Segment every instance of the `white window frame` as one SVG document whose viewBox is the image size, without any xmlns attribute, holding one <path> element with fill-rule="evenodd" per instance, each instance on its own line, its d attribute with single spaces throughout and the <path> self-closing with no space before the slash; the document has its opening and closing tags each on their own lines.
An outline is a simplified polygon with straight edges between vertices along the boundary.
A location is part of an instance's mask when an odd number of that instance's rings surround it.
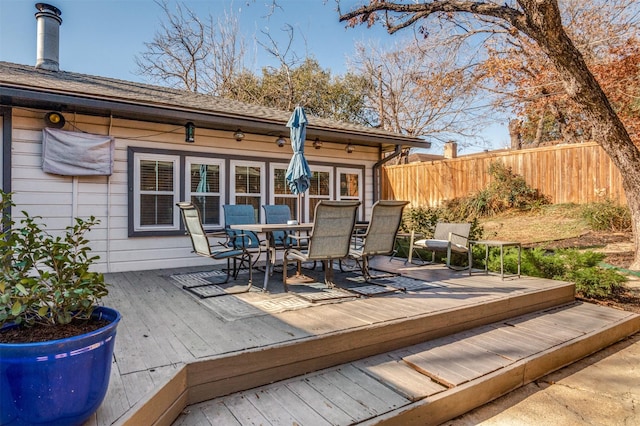
<svg viewBox="0 0 640 426">
<path fill-rule="evenodd" d="M 289 198 L 297 200 L 298 196 L 294 194 L 289 190 L 284 194 L 275 194 L 275 169 L 281 169 L 285 170 L 285 175 L 289 164 L 287 163 L 270 163 L 269 168 L 269 204 L 276 204 L 276 197 L 281 198 Z M 297 215 L 297 211 L 291 211 L 292 218 L 295 218 Z M 304 204 L 304 196 L 302 201 Z"/>
<path fill-rule="evenodd" d="M 219 168 L 219 192 L 212 192 L 202 193 L 203 195 L 214 196 L 218 196 L 220 201 L 219 212 L 220 223 L 216 224 L 205 224 L 204 229 L 214 229 L 222 227 L 224 222 L 223 215 L 223 206 L 226 201 L 225 195 L 226 191 L 226 180 L 225 163 L 224 159 L 205 157 L 187 156 L 185 159 L 185 193 L 186 199 L 190 201 L 193 194 L 201 194 L 199 193 L 191 193 L 191 164 L 217 165 Z"/>
<path fill-rule="evenodd" d="M 179 201 L 180 191 L 180 155 L 169 155 L 137 152 L 139 153 L 134 153 L 133 199 L 134 231 L 171 231 L 180 229 L 179 209 L 173 207 L 173 225 L 141 225 L 140 220 L 141 205 L 140 205 L 141 195 L 148 194 L 173 194 L 173 205 Z M 173 191 L 160 192 L 156 191 L 141 191 L 139 186 L 140 180 L 140 165 L 142 161 L 165 161 L 173 163 Z"/>
<path fill-rule="evenodd" d="M 237 194 L 235 184 L 235 170 L 237 166 L 252 167 L 258 167 L 260 170 L 260 191 L 259 195 L 261 201 L 258 207 L 258 218 L 263 221 L 264 216 L 261 205 L 266 203 L 267 200 L 266 195 L 266 175 L 265 177 L 266 166 L 264 162 L 237 160 L 231 160 L 229 168 L 229 177 L 230 181 L 229 188 L 229 204 L 236 204 L 236 196 L 241 195 L 254 196 L 258 195 L 257 193 Z"/>
<path fill-rule="evenodd" d="M 287 163 L 270 163 L 269 170 L 270 170 L 269 177 L 269 190 L 270 188 L 269 204 L 274 204 L 276 196 L 278 197 L 291 198 L 297 198 L 297 196 L 289 191 L 287 194 L 275 194 L 275 169 L 284 169 L 285 171 L 289 168 Z"/>
<path fill-rule="evenodd" d="M 329 174 L 329 200 L 335 200 L 335 171 L 333 166 L 310 165 L 311 172 L 325 172 Z M 318 198 L 320 197 L 310 195 L 308 190 L 303 199 L 304 211 L 305 222 L 309 222 L 310 218 L 310 202 L 309 202 L 311 198 Z M 323 196 L 322 199 L 326 199 Z"/>
<path fill-rule="evenodd" d="M 336 170 L 336 192 L 337 200 L 357 200 L 363 203 L 364 199 L 364 174 L 362 169 L 358 168 L 338 167 Z M 340 190 L 341 174 L 354 174 L 358 175 L 358 197 L 348 196 L 342 196 Z M 360 216 L 364 215 L 363 214 L 364 208 L 361 203 Z"/>
</svg>

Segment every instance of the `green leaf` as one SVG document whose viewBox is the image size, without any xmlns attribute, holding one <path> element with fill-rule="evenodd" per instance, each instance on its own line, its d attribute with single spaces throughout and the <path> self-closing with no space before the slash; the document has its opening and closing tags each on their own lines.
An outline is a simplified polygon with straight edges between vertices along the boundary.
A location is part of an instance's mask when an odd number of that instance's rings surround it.
<svg viewBox="0 0 640 426">
<path fill-rule="evenodd" d="M 21 301 L 16 301 L 13 305 L 11 311 L 12 315 L 16 316 L 20 314 L 21 313 L 22 305 L 20 302 Z"/>
<path fill-rule="evenodd" d="M 17 283 L 15 287 L 21 294 L 22 295 L 28 295 L 28 292 L 26 288 L 20 283 Z"/>
</svg>

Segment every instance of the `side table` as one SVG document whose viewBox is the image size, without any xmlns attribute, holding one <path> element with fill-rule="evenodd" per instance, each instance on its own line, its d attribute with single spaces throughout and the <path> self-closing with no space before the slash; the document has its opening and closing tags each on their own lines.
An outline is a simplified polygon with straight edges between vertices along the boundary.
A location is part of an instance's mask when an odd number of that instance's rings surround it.
<svg viewBox="0 0 640 426">
<path fill-rule="evenodd" d="M 485 273 L 488 274 L 488 261 L 489 247 L 500 247 L 500 275 L 503 280 L 505 276 L 504 271 L 504 248 L 509 247 L 517 247 L 518 251 L 517 270 L 517 274 L 513 274 L 520 278 L 521 272 L 521 243 L 519 242 L 493 240 L 478 240 L 474 241 L 469 241 L 469 275 L 471 275 L 472 265 L 472 250 L 474 245 L 485 245 Z"/>
<path fill-rule="evenodd" d="M 422 238 L 424 234 L 413 231 L 410 231 L 410 233 L 404 233 L 398 232 L 396 235 L 396 245 L 393 252 L 390 257 L 390 261 L 399 256 L 399 247 L 398 240 L 401 239 L 408 240 L 408 244 L 405 262 L 403 263 L 408 264 L 406 263 L 412 264 L 414 255 L 423 263 L 423 260 L 413 245 L 414 240 L 417 238 Z"/>
</svg>

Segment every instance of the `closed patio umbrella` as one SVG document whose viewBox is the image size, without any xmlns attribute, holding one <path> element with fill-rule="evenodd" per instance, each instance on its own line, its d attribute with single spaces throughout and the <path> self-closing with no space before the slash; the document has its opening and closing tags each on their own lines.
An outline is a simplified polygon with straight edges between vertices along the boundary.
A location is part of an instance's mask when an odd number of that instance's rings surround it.
<svg viewBox="0 0 640 426">
<path fill-rule="evenodd" d="M 298 214 L 297 219 L 301 222 L 301 196 L 309 187 L 312 174 L 304 154 L 304 144 L 306 136 L 306 131 L 307 119 L 303 108 L 298 105 L 294 110 L 287 124 L 290 129 L 290 137 L 293 154 L 286 173 L 286 180 L 292 193 L 298 195 Z"/>
<path fill-rule="evenodd" d="M 200 165 L 199 168 L 199 182 L 197 187 L 196 192 L 209 192 L 209 184 L 207 181 L 207 166 L 205 165 Z"/>
<path fill-rule="evenodd" d="M 207 165 L 199 165 L 199 180 L 198 185 L 196 191 L 198 193 L 204 193 L 209 192 L 209 184 L 207 180 Z M 201 203 L 200 208 L 205 210 L 206 204 L 206 196 L 197 196 L 198 201 Z M 206 217 L 206 211 L 201 213 L 205 213 Z"/>
</svg>

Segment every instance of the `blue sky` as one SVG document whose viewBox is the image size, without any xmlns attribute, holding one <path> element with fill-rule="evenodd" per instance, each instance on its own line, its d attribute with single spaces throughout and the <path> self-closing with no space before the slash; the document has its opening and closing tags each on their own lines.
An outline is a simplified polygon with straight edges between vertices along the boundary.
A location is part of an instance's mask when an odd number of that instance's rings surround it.
<svg viewBox="0 0 640 426">
<path fill-rule="evenodd" d="M 164 11 L 152 0 L 50 0 L 49 3 L 61 9 L 63 22 L 60 31 L 60 66 L 63 70 L 138 81 L 144 81 L 143 77 L 136 75 L 134 57 L 145 50 L 144 43 L 152 40 L 159 23 L 164 17 Z M 364 27 L 347 29 L 338 19 L 334 0 L 277 0 L 281 7 L 268 17 L 270 0 L 185 0 L 184 4 L 202 16 L 222 16 L 224 12 L 232 10 L 240 21 L 241 31 L 246 39 L 248 51 L 258 53 L 255 63 L 258 69 L 273 59 L 254 43 L 257 38 L 265 43 L 268 39 L 260 32 L 267 29 L 277 41 L 286 42 L 286 34 L 281 30 L 286 22 L 294 27 L 294 51 L 302 58 L 308 53 L 316 57 L 322 66 L 337 74 L 345 73 L 346 56 L 353 52 L 355 42 L 371 39 L 391 41 L 399 36 L 390 36 L 379 27 L 368 29 Z M 36 38 L 35 1 L 23 0 L 0 0 L 0 60 L 25 64 L 35 64 Z M 171 0 L 170 5 L 176 5 L 175 1 Z"/>
<path fill-rule="evenodd" d="M 267 42 L 261 31 L 269 31 L 273 38 L 282 43 L 287 42 L 287 35 L 281 30 L 286 22 L 294 28 L 294 51 L 299 57 L 314 56 L 323 68 L 330 69 L 333 74 L 343 74 L 346 70 L 347 57 L 352 54 L 356 42 L 394 43 L 403 37 L 411 36 L 409 29 L 405 34 L 388 35 L 381 27 L 367 28 L 363 26 L 348 29 L 339 21 L 334 0 L 276 0 L 281 7 L 268 17 L 270 0 L 184 0 L 183 3 L 200 16 L 222 16 L 225 11 L 232 11 L 239 19 L 241 31 L 245 38 L 248 52 L 255 52 L 255 59 L 246 65 L 256 69 L 278 63 L 256 44 L 256 39 Z M 135 57 L 145 50 L 144 43 L 151 41 L 165 13 L 153 0 L 51 0 L 46 2 L 60 9 L 63 22 L 60 29 L 60 66 L 61 70 L 142 82 L 150 82 L 136 73 Z M 22 64 L 36 65 L 36 0 L 0 0 L 0 60 Z M 504 144 L 506 131 L 499 125 L 487 131 L 495 134 L 499 144 Z M 358 0 L 342 0 L 342 6 L 345 11 Z M 170 0 L 169 5 L 176 5 L 175 0 Z"/>
</svg>

